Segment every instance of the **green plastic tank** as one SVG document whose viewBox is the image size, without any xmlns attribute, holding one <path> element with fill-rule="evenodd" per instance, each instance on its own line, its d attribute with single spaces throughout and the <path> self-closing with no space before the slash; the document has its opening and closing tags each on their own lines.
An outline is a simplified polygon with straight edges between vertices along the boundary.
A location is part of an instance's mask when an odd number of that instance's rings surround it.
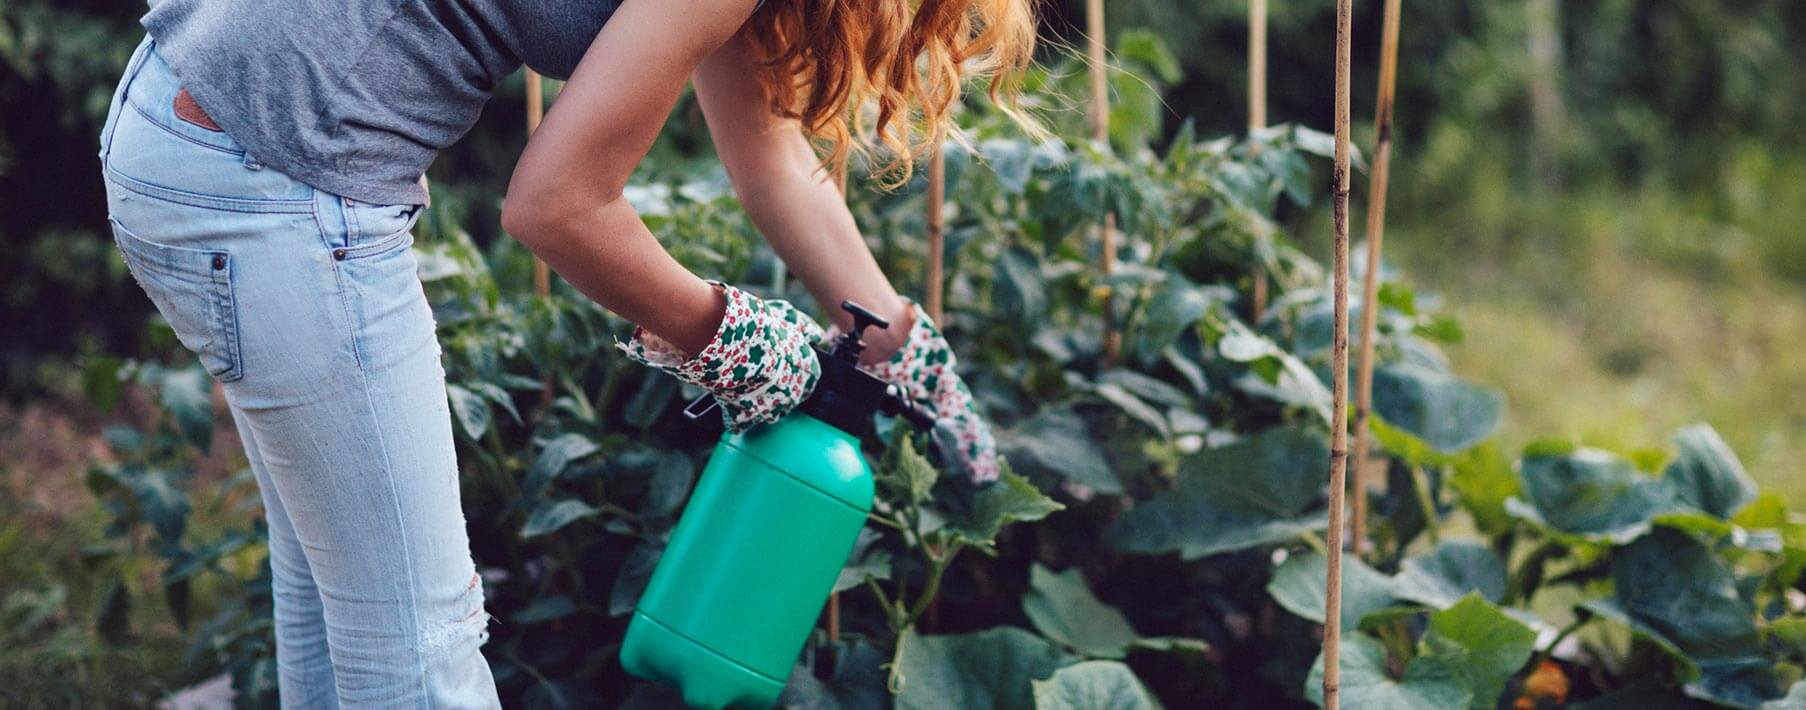
<svg viewBox="0 0 1806 710">
<path fill-rule="evenodd" d="M 932 418 L 910 406 L 895 390 L 857 367 L 861 331 L 869 325 L 889 326 L 874 314 L 847 301 L 842 307 L 854 314 L 855 327 L 828 352 L 817 346 L 823 372 L 815 390 L 798 409 L 775 423 L 724 435 L 711 456 L 631 619 L 619 658 L 629 674 L 677 687 L 687 705 L 697 708 L 768 708 L 775 704 L 869 513 L 874 495 L 873 473 L 861 451 L 859 434 L 878 411 L 902 416 L 918 426 L 932 427 Z M 685 411 L 695 418 L 708 412 L 693 405 Z"/>
</svg>

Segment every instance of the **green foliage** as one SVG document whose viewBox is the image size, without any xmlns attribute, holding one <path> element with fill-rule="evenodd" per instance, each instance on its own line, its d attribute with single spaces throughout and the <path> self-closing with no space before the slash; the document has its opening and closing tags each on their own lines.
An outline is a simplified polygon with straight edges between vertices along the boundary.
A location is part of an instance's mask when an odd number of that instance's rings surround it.
<svg viewBox="0 0 1806 710">
<path fill-rule="evenodd" d="M 1322 267 L 1288 242 L 1276 215 L 1313 199 L 1329 137 L 1301 126 L 1272 126 L 1244 139 L 1198 140 L 1188 124 L 1155 152 L 1148 123 L 1127 120 L 1107 144 L 1057 137 L 1027 141 L 996 112 L 976 103 L 961 116 L 972 145 L 947 145 L 949 186 L 946 330 L 1008 457 L 1001 480 L 982 486 L 944 476 L 933 438 L 884 421 L 867 445 L 879 476 L 879 500 L 837 583 L 840 638 L 816 634 L 792 675 L 784 703 L 804 707 L 1096 707 L 1101 697 L 1126 707 L 1301 706 L 1317 698 L 1315 625 L 1323 621 L 1330 300 Z M 1734 455 L 1708 428 L 1684 430 L 1670 463 L 1569 445 L 1532 447 L 1514 462 L 1490 441 L 1504 411 L 1500 395 L 1452 375 L 1438 346 L 1462 332 L 1391 274 L 1380 298 L 1375 432 L 1387 485 L 1368 494 L 1376 517 L 1370 554 L 1344 560 L 1343 694 L 1350 707 L 1492 707 L 1511 702 L 1533 657 L 1555 660 L 1583 700 L 1644 682 L 1652 697 L 1692 697 L 1744 708 L 1781 697 L 1786 665 L 1806 661 L 1793 597 L 1806 557 L 1806 533 L 1777 498 L 1756 491 Z M 620 671 L 615 642 L 659 557 L 715 434 L 683 419 L 684 388 L 617 356 L 612 343 L 630 327 L 561 284 L 548 298 L 529 295 L 527 253 L 494 234 L 492 205 L 441 188 L 417 235 L 422 278 L 440 327 L 468 527 L 495 625 L 486 650 L 508 706 L 655 705 L 668 696 Z M 230 672 L 247 703 L 267 699 L 272 675 L 263 533 L 254 523 L 202 536 L 186 521 L 198 507 L 185 481 L 194 451 L 211 441 L 211 383 L 191 371 L 97 359 L 85 381 L 98 401 L 113 401 L 123 380 L 155 388 L 168 414 L 150 430 L 117 433 L 127 458 L 90 476 L 106 503 L 113 560 L 150 560 L 181 625 L 195 584 L 221 589 L 206 623 L 191 625 L 197 669 Z M 628 195 L 686 267 L 804 303 L 712 167 L 663 163 Z M 855 192 L 852 208 L 886 268 L 910 292 L 923 264 L 921 181 L 890 194 Z M 124 584 L 98 596 L 96 625 L 106 634 L 127 632 L 138 591 Z M 1171 60 L 1145 35 L 1129 35 L 1117 47 L 1150 78 L 1169 81 Z M 1114 275 L 1100 277 L 1092 228 L 1108 213 L 1124 231 Z M 1572 634 L 1602 616 L 1631 627 L 1634 642 L 1616 645 Z M 1107 306 L 1126 332 L 1121 357 L 1106 358 L 1100 338 Z M 1259 319 L 1250 312 L 1251 273 L 1268 274 L 1275 296 Z"/>
<path fill-rule="evenodd" d="M 1110 661 L 1087 661 L 1056 670 L 1050 679 L 1033 681 L 1034 707 L 1038 710 L 1154 710 L 1162 707 L 1135 676 L 1130 668 L 1122 663 Z"/>
<path fill-rule="evenodd" d="M 1397 708 L 1404 710 L 1428 710 L 1467 707 L 1473 699 L 1473 693 L 1464 683 L 1457 670 L 1433 657 L 1420 657 L 1408 663 L 1402 678 L 1395 679 L 1387 666 L 1387 652 L 1380 642 L 1364 635 L 1345 636 L 1341 652 L 1341 698 L 1350 707 Z M 1312 701 L 1321 704 L 1323 663 L 1320 656 L 1305 686 L 1305 692 Z"/>
<path fill-rule="evenodd" d="M 1490 548 L 1476 542 L 1461 540 L 1450 540 L 1439 544 L 1429 551 L 1406 559 L 1402 564 L 1391 591 L 1397 598 L 1437 609 L 1448 608 L 1470 593 L 1477 593 L 1487 601 L 1497 603 L 1504 597 L 1507 584 L 1507 572 L 1504 564 Z"/>
<path fill-rule="evenodd" d="M 1057 574 L 1038 564 L 1031 568 L 1030 586 L 1022 601 L 1024 613 L 1042 635 L 1086 656 L 1101 658 L 1122 658 L 1138 635 L 1121 612 L 1100 602 L 1092 594 L 1078 571 L 1072 570 Z"/>
<path fill-rule="evenodd" d="M 915 636 L 912 631 L 897 642 L 904 649 L 898 669 L 904 679 L 895 706 L 903 710 L 953 707 L 988 708 L 1025 708 L 1034 706 L 1032 681 L 1047 679 L 1059 669 L 1076 661 L 1044 639 L 1015 627 L 1000 627 L 976 633 L 940 636 Z"/>
<path fill-rule="evenodd" d="M 1509 679 L 1523 667 L 1535 648 L 1536 632 L 1509 616 L 1476 594 L 1470 594 L 1446 609 L 1430 614 L 1428 628 L 1423 637 L 1420 658 L 1433 659 L 1455 669 L 1472 693 L 1474 710 L 1489 710 L 1497 705 L 1496 701 Z"/>
<path fill-rule="evenodd" d="M 1277 604 L 1288 611 L 1308 620 L 1320 623 L 1325 621 L 1327 561 L 1324 555 L 1314 552 L 1289 557 L 1275 569 L 1267 589 Z M 1342 625 L 1345 630 L 1356 628 L 1366 615 L 1387 609 L 1393 604 L 1392 580 L 1353 557 L 1344 560 L 1342 571 Z"/>
<path fill-rule="evenodd" d="M 1329 453 L 1321 435 L 1298 428 L 1274 428 L 1250 440 L 1200 452 L 1182 464 L 1176 489 L 1153 497 L 1122 515 L 1112 532 L 1112 540 L 1119 549 L 1135 552 L 1178 551 L 1189 559 L 1265 544 L 1294 540 L 1325 525 L 1325 513 L 1318 507 L 1324 463 Z"/>
</svg>

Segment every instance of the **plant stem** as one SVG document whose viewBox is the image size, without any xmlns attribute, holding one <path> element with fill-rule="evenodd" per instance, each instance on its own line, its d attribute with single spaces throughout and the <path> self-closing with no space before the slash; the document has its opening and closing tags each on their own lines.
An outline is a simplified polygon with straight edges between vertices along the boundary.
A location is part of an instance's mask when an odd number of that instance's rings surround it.
<svg viewBox="0 0 1806 710">
<path fill-rule="evenodd" d="M 1562 629 L 1557 635 L 1545 648 L 1538 650 L 1526 666 L 1533 671 L 1551 656 L 1554 650 L 1568 637 L 1590 622 L 1594 617 L 1590 615 L 1584 615 L 1578 617 L 1571 623 Z"/>
<path fill-rule="evenodd" d="M 921 594 L 905 619 L 905 626 L 912 626 L 929 607 L 935 599 L 946 570 L 961 549 L 961 543 L 955 540 L 943 554 L 931 554 L 925 546 L 924 553 L 931 562 L 929 575 Z"/>
<path fill-rule="evenodd" d="M 1375 120 L 1377 142 L 1368 202 L 1366 264 L 1363 279 L 1363 305 L 1354 428 L 1354 450 L 1351 488 L 1355 491 L 1353 507 L 1353 540 L 1357 555 L 1364 550 L 1367 512 L 1365 476 L 1368 462 L 1369 436 L 1367 427 L 1372 405 L 1372 386 L 1375 355 L 1382 244 L 1392 142 L 1400 0 L 1384 0 L 1379 84 Z"/>
<path fill-rule="evenodd" d="M 1427 477 L 1421 466 L 1413 465 L 1412 470 L 1413 487 L 1418 504 L 1425 521 L 1425 530 L 1432 544 L 1436 544 L 1440 542 L 1437 511 L 1434 499 L 1428 485 Z"/>
<path fill-rule="evenodd" d="M 1382 643 L 1388 650 L 1388 656 L 1397 660 L 1401 667 L 1409 662 L 1415 655 L 1415 648 L 1408 631 L 1404 626 L 1402 620 L 1395 620 L 1379 626 L 1376 631 Z"/>
<path fill-rule="evenodd" d="M 1328 545 L 1319 537 L 1313 532 L 1306 530 L 1300 534 L 1299 539 L 1319 553 L 1327 555 Z"/>
<path fill-rule="evenodd" d="M 906 680 L 901 671 L 901 658 L 904 652 L 907 636 L 899 632 L 890 663 L 888 664 L 887 689 L 892 695 L 900 694 L 904 688 Z"/>
<path fill-rule="evenodd" d="M 893 629 L 900 629 L 902 616 L 898 605 L 892 603 L 888 596 L 884 593 L 881 586 L 877 582 L 875 578 L 867 577 L 864 582 L 872 592 L 885 612 L 888 620 Z"/>
<path fill-rule="evenodd" d="M 1348 231 L 1350 113 L 1349 86 L 1352 0 L 1337 0 L 1335 40 L 1334 164 L 1332 186 L 1334 232 L 1333 301 L 1331 456 L 1329 478 L 1329 514 L 1324 645 L 1323 710 L 1339 710 L 1339 700 L 1342 581 L 1341 577 L 1347 454 L 1348 304 L 1349 239 Z"/>
<path fill-rule="evenodd" d="M 1509 604 L 1528 600 L 1535 587 L 1540 585 L 1543 567 L 1547 560 L 1565 553 L 1566 546 L 1554 540 L 1545 540 L 1528 554 L 1510 579 L 1502 603 Z"/>
</svg>

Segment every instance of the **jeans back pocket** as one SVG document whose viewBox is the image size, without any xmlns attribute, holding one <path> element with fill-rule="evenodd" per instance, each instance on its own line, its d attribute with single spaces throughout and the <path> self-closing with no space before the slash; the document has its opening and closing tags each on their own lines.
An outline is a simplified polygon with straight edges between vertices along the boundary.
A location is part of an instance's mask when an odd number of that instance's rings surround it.
<svg viewBox="0 0 1806 710">
<path fill-rule="evenodd" d="M 115 220 L 111 223 L 115 239 L 131 272 L 185 347 L 197 355 L 208 372 L 222 382 L 234 381 L 243 377 L 238 324 L 232 277 L 232 257 L 227 251 L 194 249 L 157 244 L 135 235 Z"/>
</svg>

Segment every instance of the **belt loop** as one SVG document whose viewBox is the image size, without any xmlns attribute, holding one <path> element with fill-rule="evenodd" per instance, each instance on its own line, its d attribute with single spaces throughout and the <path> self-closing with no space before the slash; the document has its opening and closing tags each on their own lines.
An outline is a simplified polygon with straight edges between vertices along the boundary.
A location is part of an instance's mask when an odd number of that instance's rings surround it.
<svg viewBox="0 0 1806 710">
<path fill-rule="evenodd" d="M 340 249 L 351 246 L 351 236 L 350 211 L 345 208 L 344 199 L 335 194 L 315 188 L 313 192 L 314 212 L 320 231 L 321 244 L 328 250 Z"/>
<path fill-rule="evenodd" d="M 247 151 L 244 155 L 243 164 L 247 169 L 254 171 L 261 171 L 265 166 Z"/>
<path fill-rule="evenodd" d="M 340 209 L 344 215 L 345 227 L 345 247 L 355 247 L 362 237 L 361 228 L 357 220 L 357 211 L 354 207 L 355 201 L 347 197 L 339 196 Z"/>
</svg>

